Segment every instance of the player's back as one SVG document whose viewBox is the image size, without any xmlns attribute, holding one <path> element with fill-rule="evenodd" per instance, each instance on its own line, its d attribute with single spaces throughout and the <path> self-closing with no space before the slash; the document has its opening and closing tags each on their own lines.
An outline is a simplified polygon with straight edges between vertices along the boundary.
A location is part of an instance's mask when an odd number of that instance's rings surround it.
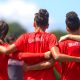
<svg viewBox="0 0 80 80">
<path fill-rule="evenodd" d="M 62 65 L 62 79 L 60 80 L 80 80 L 80 74 L 79 76 L 80 72 L 80 63 L 76 62 L 63 62 Z M 65 40 L 59 43 L 59 48 L 60 46 L 61 53 L 64 53 L 71 56 L 78 56 L 79 58 L 80 54 L 80 42 L 73 40 L 68 39 L 66 40 Z"/>
<path fill-rule="evenodd" d="M 57 42 L 56 38 L 54 34 L 48 33 L 47 32 L 33 32 L 33 33 L 27 33 L 27 34 L 23 34 L 23 36 L 20 39 L 16 41 L 16 43 L 14 44 L 19 45 L 20 47 L 17 47 L 19 51 L 19 50 L 24 52 L 35 53 L 36 54 L 39 53 L 41 54 L 50 50 L 50 47 L 54 46 Z M 37 62 L 35 62 L 35 60 L 32 60 L 32 63 L 30 59 L 29 62 L 27 61 L 27 65 L 29 63 L 29 64 L 39 63 L 41 61 L 39 58 L 38 60 L 40 60 L 40 61 Z M 51 39 L 53 39 L 51 40 Z M 54 40 L 52 41 L 52 40 Z M 17 43 L 17 44 L 16 43 Z"/>
<path fill-rule="evenodd" d="M 35 54 L 38 53 L 42 53 L 46 52 L 50 50 L 50 39 L 52 34 L 44 32 L 44 33 L 39 32 L 37 33 L 31 33 L 29 34 L 28 43 L 27 45 L 28 49 L 27 51 L 30 52 L 34 52 Z M 55 79 L 53 71 L 53 67 L 51 68 L 37 71 L 31 71 L 26 74 L 26 75 L 30 76 L 28 75 L 32 75 L 34 80 L 42 80 L 40 79 L 47 80 L 55 80 Z M 30 62 L 28 63 L 35 64 L 33 63 L 38 63 L 46 60 L 42 58 L 43 59 L 38 59 L 40 58 L 33 60 L 33 59 L 28 61 Z M 28 80 L 28 76 L 27 79 L 25 80 Z M 55 38 L 54 37 L 54 39 L 55 39 Z M 47 75 L 48 75 L 48 76 L 47 77 Z"/>
<path fill-rule="evenodd" d="M 25 44 L 26 48 L 24 48 L 24 51 L 30 52 L 36 54 L 41 53 L 39 54 L 43 54 L 45 52 L 49 51 L 51 46 L 52 46 L 53 42 L 55 46 L 56 42 L 56 38 L 53 34 L 44 32 L 38 32 L 36 33 L 34 32 L 32 33 L 25 34 L 25 38 L 27 38 L 25 42 L 27 42 Z M 35 71 L 37 70 L 33 71 L 29 71 L 25 73 L 25 80 L 55 80 L 55 78 L 53 70 L 53 66 L 47 69 L 39 70 Z M 35 64 L 43 61 L 46 61 L 46 59 L 42 58 L 37 58 L 35 59 L 31 59 L 27 60 L 26 64 L 27 63 L 29 65 Z M 54 38 L 54 41 L 51 42 L 51 39 Z"/>
</svg>

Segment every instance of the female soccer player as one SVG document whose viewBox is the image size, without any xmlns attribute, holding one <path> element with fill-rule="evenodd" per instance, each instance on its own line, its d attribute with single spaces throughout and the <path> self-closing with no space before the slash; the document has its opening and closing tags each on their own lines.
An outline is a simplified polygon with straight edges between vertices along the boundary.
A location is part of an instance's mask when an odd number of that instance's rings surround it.
<svg viewBox="0 0 80 80">
<path fill-rule="evenodd" d="M 63 62 L 62 65 L 62 75 L 61 80 L 80 80 L 80 63 L 78 62 Z M 64 53 L 71 56 L 74 56 L 78 57 L 76 56 L 80 57 L 80 42 L 72 39 L 66 38 L 68 39 L 62 40 L 64 41 L 59 42 L 59 46 L 62 54 L 63 53 Z M 80 29 L 79 31 L 80 27 L 80 21 L 77 14 L 74 12 L 72 11 L 66 14 L 66 28 L 69 34 L 72 35 L 80 35 Z"/>
<path fill-rule="evenodd" d="M 8 58 L 5 54 L 1 54 L 0 57 L 0 80 L 8 80 L 7 70 L 7 66 Z M 7 45 L 4 41 L 4 39 L 7 33 L 9 28 L 8 29 L 8 24 L 5 22 L 1 20 L 0 23 L 0 37 L 1 41 L 0 39 L 0 45 L 5 46 L 6 48 Z"/>
<path fill-rule="evenodd" d="M 22 52 L 28 52 L 36 54 L 43 54 L 48 51 L 51 51 L 52 52 L 52 56 L 53 56 L 55 60 L 66 61 L 73 61 L 80 62 L 80 57 L 70 56 L 65 54 L 61 54 L 59 51 L 59 49 L 57 45 L 57 40 L 54 34 L 48 33 L 44 31 L 48 28 L 49 24 L 49 14 L 47 10 L 45 9 L 40 9 L 38 13 L 35 14 L 34 21 L 34 27 L 35 31 L 30 33 L 26 33 L 22 35 L 17 39 L 15 43 L 6 48 L 1 46 L 0 47 L 0 53 L 4 53 L 8 54 L 10 53 L 18 50 Z M 54 74 L 53 71 L 53 65 L 48 68 L 41 70 L 35 71 L 37 70 L 31 71 L 32 70 L 25 72 L 24 79 L 27 80 L 55 80 Z M 44 61 L 46 61 L 46 59 L 35 58 L 35 59 L 32 58 L 24 62 L 27 63 L 29 65 L 37 64 L 38 63 Z"/>
<path fill-rule="evenodd" d="M 46 56 L 46 53 L 45 56 L 38 54 L 33 56 L 33 54 L 30 54 L 30 56 L 27 52 L 28 55 L 25 55 L 25 53 L 20 53 L 21 54 L 19 55 L 15 55 L 16 54 L 15 52 L 14 55 L 7 56 L 9 55 L 1 54 L 0 55 L 0 80 L 8 80 L 8 75 L 7 71 L 8 65 L 8 61 L 9 57 L 11 58 L 20 59 L 24 60 L 25 58 L 26 57 L 30 59 L 31 58 L 36 58 L 36 55 L 38 58 L 45 57 L 46 59 L 49 58 L 48 52 Z M 7 33 L 9 28 L 8 24 L 4 21 L 0 20 L 0 44 L 1 46 L 5 46 L 5 47 L 9 46 L 4 40 L 5 37 Z M 21 80 L 22 80 L 22 78 L 18 79 Z M 17 54 L 19 54 L 19 53 L 18 51 Z M 22 74 L 21 76 L 23 77 Z M 50 53 L 49 52 L 49 54 L 50 54 Z M 33 67 L 33 69 L 34 69 L 34 68 Z"/>
</svg>

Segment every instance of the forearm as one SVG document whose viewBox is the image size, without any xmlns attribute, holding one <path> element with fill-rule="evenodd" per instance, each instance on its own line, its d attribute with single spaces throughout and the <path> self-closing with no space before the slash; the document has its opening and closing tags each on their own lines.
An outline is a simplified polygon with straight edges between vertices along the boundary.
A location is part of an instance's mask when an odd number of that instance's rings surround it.
<svg viewBox="0 0 80 80">
<path fill-rule="evenodd" d="M 9 54 L 9 57 L 14 59 L 21 60 L 25 60 L 33 58 L 33 59 L 38 58 L 44 58 L 44 54 L 42 54 L 36 53 L 38 54 L 30 53 L 26 53 L 18 52 L 14 52 L 16 53 Z"/>
<path fill-rule="evenodd" d="M 61 53 L 60 54 L 59 48 L 55 46 L 55 48 L 54 46 L 51 50 L 52 52 L 52 56 L 53 56 L 55 60 L 64 61 L 71 61 L 80 62 L 80 57 L 72 56 Z"/>
<path fill-rule="evenodd" d="M 75 40 L 80 41 L 80 35 L 68 35 L 68 38 Z"/>
<path fill-rule="evenodd" d="M 63 62 L 64 61 L 71 61 L 80 62 L 80 57 L 71 56 L 63 54 L 58 54 L 58 57 L 57 55 L 55 59 Z"/>
<path fill-rule="evenodd" d="M 35 53 L 27 53 L 29 52 L 25 53 L 21 53 L 21 52 L 17 55 L 20 59 L 24 60 L 32 58 L 36 59 L 34 58 L 45 58 L 45 57 L 44 53 L 40 53 L 42 54 L 38 53 L 34 54 Z"/>
<path fill-rule="evenodd" d="M 75 40 L 80 41 L 80 35 L 76 35 L 68 34 L 66 35 L 65 35 L 61 37 L 60 38 L 59 42 L 67 39 L 71 39 Z"/>
<path fill-rule="evenodd" d="M 51 59 L 50 60 L 39 63 L 34 65 L 28 66 L 25 68 L 28 70 L 41 70 L 51 68 L 49 67 L 53 66 L 54 61 L 55 60 Z"/>
<path fill-rule="evenodd" d="M 19 59 L 24 60 L 32 58 L 36 59 L 34 58 L 41 58 L 50 59 L 51 57 L 51 53 L 52 52 L 48 51 L 44 53 L 35 53 L 23 52 L 25 53 L 21 52 L 17 54 L 17 57 L 19 57 Z"/>
<path fill-rule="evenodd" d="M 0 47 L 0 54 L 4 53 L 4 54 L 8 55 L 16 51 L 17 51 L 17 49 L 15 45 L 13 44 L 7 47 L 1 46 Z"/>
</svg>

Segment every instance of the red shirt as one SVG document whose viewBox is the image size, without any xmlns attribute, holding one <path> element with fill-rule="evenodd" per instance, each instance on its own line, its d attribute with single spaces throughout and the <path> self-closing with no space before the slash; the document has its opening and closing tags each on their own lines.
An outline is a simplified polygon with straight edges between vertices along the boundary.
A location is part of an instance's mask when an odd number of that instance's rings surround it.
<svg viewBox="0 0 80 80">
<path fill-rule="evenodd" d="M 0 54 L 0 80 L 8 80 L 7 68 L 8 66 L 8 56 L 7 56 L 4 54 Z M 7 47 L 7 44 L 2 44 L 4 45 L 0 45 L 3 46 Z"/>
<path fill-rule="evenodd" d="M 9 58 L 15 59 L 18 60 L 26 60 L 26 61 L 33 58 L 33 59 L 38 58 L 44 58 L 45 55 L 44 54 L 40 54 L 36 53 L 37 54 L 31 53 L 27 53 L 27 54 L 26 56 L 26 52 L 21 52 L 17 51 L 11 54 L 9 54 Z"/>
<path fill-rule="evenodd" d="M 0 54 L 0 80 L 8 80 L 8 75 L 7 71 L 8 67 L 8 59 L 11 58 L 19 60 L 25 60 L 25 57 L 30 58 L 32 58 L 32 55 L 34 59 L 36 56 L 36 54 L 34 57 L 33 54 L 29 55 L 30 56 L 25 55 L 25 52 L 24 54 L 17 51 L 17 52 L 14 53 L 9 55 L 9 56 L 4 54 Z M 5 43 L 2 45 L 0 46 L 4 46 L 7 47 L 9 45 Z M 44 55 L 40 55 L 40 56 L 38 54 L 38 57 L 41 57 Z"/>
<path fill-rule="evenodd" d="M 33 55 L 33 53 L 29 55 L 25 55 L 25 53 L 22 53 L 18 51 L 16 52 L 9 55 L 9 56 L 4 54 L 0 54 L 0 80 L 8 80 L 8 75 L 7 71 L 8 65 L 8 59 L 11 58 L 19 60 L 25 60 L 27 56 L 27 60 L 29 58 L 36 58 L 37 56 L 39 57 L 37 58 L 43 57 L 45 56 L 41 55 L 39 56 L 40 55 Z M 0 46 L 4 46 L 7 47 L 9 45 L 5 43 L 2 45 Z"/>
<path fill-rule="evenodd" d="M 57 44 L 57 41 L 55 35 L 51 34 L 52 33 L 40 32 L 36 32 L 38 33 L 32 32 L 34 33 L 27 33 L 22 35 L 15 43 L 16 46 L 19 51 L 24 52 L 28 52 L 36 54 L 40 53 L 38 54 L 43 54 L 45 52 L 50 51 L 50 47 L 51 48 Z M 31 71 L 25 72 L 24 79 L 27 80 L 55 80 L 54 72 L 53 71 L 53 67 L 51 67 L 48 69 L 41 70 L 35 71 Z M 24 61 L 29 65 L 35 64 L 46 60 L 47 59 L 41 58 L 42 59 L 38 58 L 34 58 L 36 59 L 30 58 L 32 59 L 28 59 L 27 61 Z"/>
<path fill-rule="evenodd" d="M 80 80 L 80 63 L 76 62 L 63 62 L 62 65 L 62 76 L 61 80 Z M 60 41 L 59 46 L 62 54 L 63 53 L 64 53 L 68 55 L 74 56 L 78 56 L 79 58 L 80 54 L 80 42 L 72 40 L 66 40 L 61 42 Z"/>
<path fill-rule="evenodd" d="M 54 64 L 55 69 L 56 69 L 61 76 L 62 73 L 62 69 L 61 65 L 57 60 Z"/>
</svg>

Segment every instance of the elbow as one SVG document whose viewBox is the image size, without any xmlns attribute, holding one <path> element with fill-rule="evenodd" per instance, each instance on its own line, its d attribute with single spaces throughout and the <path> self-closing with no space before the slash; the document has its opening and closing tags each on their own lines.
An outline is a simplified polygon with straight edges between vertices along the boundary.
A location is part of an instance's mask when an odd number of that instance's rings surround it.
<svg viewBox="0 0 80 80">
<path fill-rule="evenodd" d="M 60 56 L 61 55 L 57 54 L 55 55 L 54 56 L 55 61 L 56 60 L 60 60 Z"/>
</svg>

